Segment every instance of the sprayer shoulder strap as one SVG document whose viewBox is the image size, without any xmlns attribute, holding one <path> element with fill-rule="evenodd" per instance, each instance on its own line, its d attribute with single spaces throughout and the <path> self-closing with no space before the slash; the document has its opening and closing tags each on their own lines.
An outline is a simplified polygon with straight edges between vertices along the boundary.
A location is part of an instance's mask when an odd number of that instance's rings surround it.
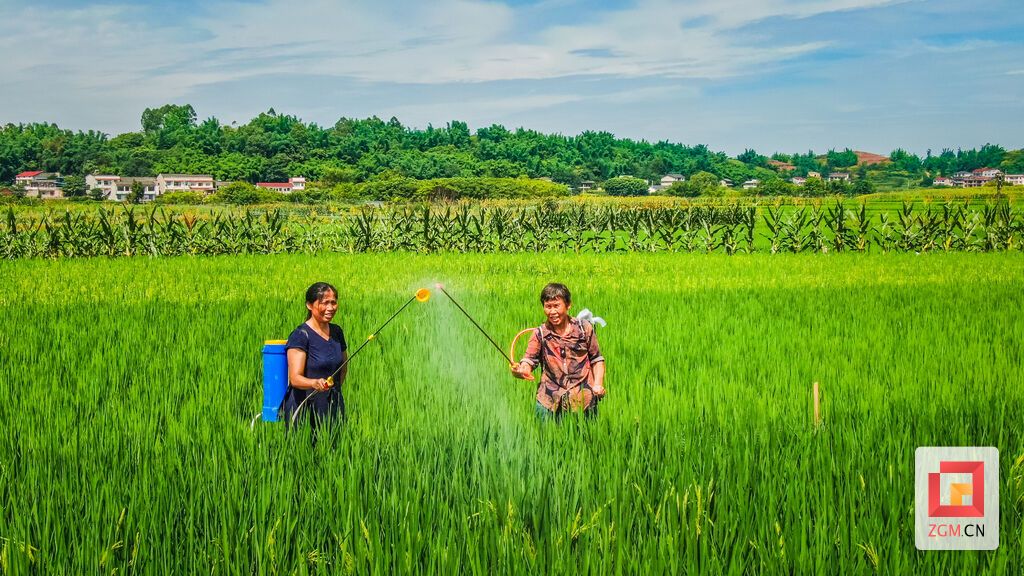
<svg viewBox="0 0 1024 576">
<path fill-rule="evenodd" d="M 580 326 L 585 338 L 587 344 L 588 350 L 593 340 L 595 330 L 594 325 L 590 322 L 582 320 L 578 320 Z"/>
<path fill-rule="evenodd" d="M 535 335 L 538 341 L 539 349 L 539 364 L 543 374 L 544 365 L 546 361 L 545 346 L 545 334 L 546 336 L 545 326 L 542 324 L 536 328 Z"/>
</svg>

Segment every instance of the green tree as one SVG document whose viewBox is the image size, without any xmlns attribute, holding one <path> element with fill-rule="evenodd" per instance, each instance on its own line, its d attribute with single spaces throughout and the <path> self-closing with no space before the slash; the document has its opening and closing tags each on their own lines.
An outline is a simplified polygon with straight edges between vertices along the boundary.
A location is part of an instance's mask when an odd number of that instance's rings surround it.
<svg viewBox="0 0 1024 576">
<path fill-rule="evenodd" d="M 92 200 L 97 201 L 101 201 L 105 199 L 105 192 L 100 188 L 94 188 L 89 191 L 89 196 Z"/>
<path fill-rule="evenodd" d="M 255 185 L 245 182 L 233 182 L 220 188 L 217 193 L 217 197 L 222 201 L 231 204 L 243 205 L 256 204 L 261 201 L 261 191 Z"/>
<path fill-rule="evenodd" d="M 691 177 L 687 183 L 694 191 L 696 195 L 710 195 L 717 196 L 724 193 L 724 189 L 720 184 L 719 178 L 714 174 L 704 171 L 699 171 Z"/>
<path fill-rule="evenodd" d="M 71 198 L 84 197 L 86 193 L 86 184 L 83 177 L 75 175 L 70 175 L 65 177 L 64 177 L 62 186 L 63 194 L 67 197 Z"/>
<path fill-rule="evenodd" d="M 827 187 L 825 182 L 821 178 L 811 177 L 806 179 L 804 186 L 800 187 L 801 195 L 809 197 L 816 197 L 825 196 L 827 193 Z"/>
<path fill-rule="evenodd" d="M 615 196 L 639 196 L 647 194 L 648 190 L 648 185 L 646 181 L 632 176 L 620 176 L 604 181 L 603 188 L 608 195 Z"/>
<path fill-rule="evenodd" d="M 755 190 L 758 195 L 775 196 L 790 196 L 796 194 L 796 186 L 777 177 L 762 180 Z"/>
<path fill-rule="evenodd" d="M 134 204 L 138 204 L 142 202 L 144 198 L 144 185 L 138 180 L 132 182 L 130 189 L 130 193 L 128 197 L 128 201 Z"/>
<path fill-rule="evenodd" d="M 745 149 L 743 153 L 740 154 L 736 157 L 739 161 L 752 166 L 765 166 L 767 163 L 767 158 L 759 154 L 753 149 Z"/>
<path fill-rule="evenodd" d="M 850 188 L 850 193 L 854 195 L 863 195 L 872 194 L 874 191 L 874 187 L 871 182 L 865 179 L 857 179 Z"/>
<path fill-rule="evenodd" d="M 856 165 L 858 161 L 857 154 L 848 148 L 841 152 L 838 152 L 833 149 L 828 151 L 826 158 L 828 166 L 835 168 L 843 168 Z"/>
<path fill-rule="evenodd" d="M 326 187 L 331 187 L 345 183 L 353 183 L 359 181 L 359 173 L 355 168 L 349 167 L 332 167 L 324 169 L 319 182 Z"/>
</svg>

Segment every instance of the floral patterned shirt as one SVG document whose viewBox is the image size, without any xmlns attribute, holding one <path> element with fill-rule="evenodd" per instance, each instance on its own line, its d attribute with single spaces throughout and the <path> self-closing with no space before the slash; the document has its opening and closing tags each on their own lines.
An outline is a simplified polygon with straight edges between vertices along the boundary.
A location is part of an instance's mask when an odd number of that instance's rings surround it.
<svg viewBox="0 0 1024 576">
<path fill-rule="evenodd" d="M 552 411 L 588 409 L 596 405 L 597 399 L 591 389 L 594 382 L 593 365 L 605 361 L 600 352 L 593 324 L 570 317 L 570 328 L 566 335 L 560 336 L 546 323 L 535 330 L 528 344 L 526 352 L 522 360 L 533 368 L 542 366 L 542 373 L 536 397 L 539 404 Z"/>
</svg>

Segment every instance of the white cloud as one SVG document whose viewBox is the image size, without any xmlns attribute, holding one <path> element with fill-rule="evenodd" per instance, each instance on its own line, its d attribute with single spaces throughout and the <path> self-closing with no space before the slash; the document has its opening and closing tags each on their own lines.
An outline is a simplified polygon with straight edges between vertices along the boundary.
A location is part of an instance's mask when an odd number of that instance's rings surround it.
<svg viewBox="0 0 1024 576">
<path fill-rule="evenodd" d="M 23 8 L 0 25 L 6 57 L 0 67 L 3 77 L 29 80 L 42 65 L 65 64 L 68 73 L 60 81 L 80 90 L 108 90 L 112 84 L 134 92 L 180 97 L 197 85 L 271 74 L 300 73 L 347 77 L 373 82 L 438 83 L 557 78 L 570 75 L 645 76 L 719 78 L 741 74 L 756 67 L 819 49 L 825 44 L 796 42 L 765 47 L 743 44 L 727 31 L 770 17 L 801 18 L 817 14 L 886 4 L 890 0 L 786 0 L 767 2 L 750 0 L 702 1 L 683 4 L 666 0 L 642 0 L 628 9 L 604 13 L 583 24 L 550 26 L 521 41 L 514 9 L 502 3 L 448 0 L 425 3 L 373 4 L 314 0 L 300 3 L 272 0 L 265 4 L 222 2 L 208 5 L 201 15 L 183 16 L 180 22 L 152 27 L 140 8 L 123 5 L 99 5 L 64 11 Z M 684 28 L 682 23 L 699 18 L 705 25 Z M 45 22 L 46 26 L 22 26 L 21 22 Z"/>
<path fill-rule="evenodd" d="M 723 134 L 747 147 L 753 136 L 777 142 L 792 130 L 791 141 L 818 145 L 808 137 L 847 121 L 831 133 L 837 140 L 877 112 L 859 107 L 870 101 L 910 122 L 910 112 L 922 108 L 899 102 L 899 86 L 906 84 L 907 68 L 878 66 L 878 62 L 927 53 L 931 78 L 945 76 L 955 58 L 976 58 L 976 53 L 929 53 L 924 42 L 909 37 L 896 55 L 886 42 L 873 50 L 872 64 L 856 75 L 850 64 L 810 70 L 822 85 L 789 88 L 780 84 L 759 92 L 740 89 L 704 97 L 707 86 L 745 85 L 746 77 L 763 78 L 781 62 L 826 48 L 829 43 L 807 39 L 828 36 L 795 34 L 780 40 L 757 35 L 775 27 L 773 20 L 793 20 L 893 4 L 892 0 L 640 0 L 614 11 L 589 11 L 576 22 L 544 23 L 544 10 L 565 10 L 564 0 L 550 0 L 517 9 L 496 1 L 445 0 L 417 3 L 380 0 L 375 4 L 354 1 L 252 2 L 212 0 L 198 13 L 156 21 L 150 8 L 112 3 L 60 10 L 4 5 L 0 10 L 0 65 L 0 121 L 54 121 L 72 128 L 137 129 L 139 112 L 148 106 L 187 101 L 199 106 L 200 113 L 246 121 L 248 111 L 275 108 L 330 124 L 340 115 L 358 113 L 397 116 L 408 124 L 442 123 L 455 117 L 479 126 L 501 121 L 570 133 L 592 128 L 611 129 L 624 135 L 724 145 Z M 1024 74 L 1012 61 L 999 61 L 994 73 L 1006 85 Z M 275 78 L 301 83 L 296 87 L 269 89 Z M 946 110 L 952 101 L 975 102 L 936 96 L 934 106 Z M 918 81 L 909 92 L 917 95 L 927 79 Z M 955 75 L 944 89 L 960 90 Z M 315 84 L 323 93 L 308 97 Z"/>
</svg>

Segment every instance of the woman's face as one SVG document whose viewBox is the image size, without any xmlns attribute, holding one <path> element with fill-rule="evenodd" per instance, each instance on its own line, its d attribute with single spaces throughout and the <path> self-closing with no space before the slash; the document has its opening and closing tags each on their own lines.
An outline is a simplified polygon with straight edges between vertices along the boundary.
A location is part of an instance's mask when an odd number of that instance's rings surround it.
<svg viewBox="0 0 1024 576">
<path fill-rule="evenodd" d="M 312 318 L 321 323 L 329 323 L 333 318 L 337 311 L 337 295 L 332 291 L 327 291 L 321 296 L 319 300 L 313 303 L 307 303 L 307 308 L 310 310 Z"/>
</svg>

